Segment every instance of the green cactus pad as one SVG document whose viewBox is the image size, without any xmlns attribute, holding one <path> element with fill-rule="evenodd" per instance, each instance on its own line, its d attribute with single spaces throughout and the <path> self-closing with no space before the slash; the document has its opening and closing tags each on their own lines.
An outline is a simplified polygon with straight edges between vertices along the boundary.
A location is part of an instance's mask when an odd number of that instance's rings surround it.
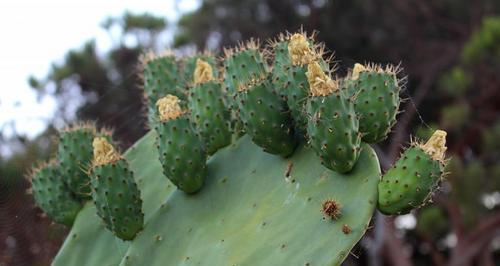
<svg viewBox="0 0 500 266">
<path fill-rule="evenodd" d="M 186 114 L 177 118 L 158 123 L 155 129 L 158 135 L 156 143 L 159 151 L 158 157 L 163 167 L 163 173 L 180 189 L 187 193 L 193 193 L 197 191 L 202 187 L 206 174 L 206 156 L 203 144 L 199 136 L 193 128 Z"/>
<path fill-rule="evenodd" d="M 58 146 L 57 159 L 59 163 L 61 174 L 69 188 L 79 199 L 90 199 L 90 180 L 86 172 L 91 163 L 93 147 L 92 146 L 92 141 L 95 136 L 95 129 L 89 126 L 85 126 L 81 127 L 77 126 L 60 134 Z"/>
<path fill-rule="evenodd" d="M 358 166 L 347 176 L 339 175 L 321 166 L 311 150 L 302 147 L 288 160 L 267 154 L 251 143 L 248 137 L 244 137 L 235 144 L 218 152 L 209 161 L 209 174 L 204 189 L 194 195 L 174 192 L 160 210 L 150 219 L 146 228 L 132 243 L 120 265 L 327 265 L 339 265 L 349 254 L 350 250 L 366 231 L 376 203 L 376 185 L 379 179 L 378 161 L 373 151 L 365 144 Z M 341 204 L 341 214 L 337 221 L 325 218 L 321 212 L 322 202 L 331 198 Z M 343 233 L 344 224 L 352 230 L 347 234 Z"/>
<path fill-rule="evenodd" d="M 314 96 L 310 98 L 307 108 L 309 117 L 308 128 L 308 133 L 312 147 L 320 158 L 323 165 L 328 168 L 341 173 L 349 172 L 357 162 L 360 151 L 361 136 L 358 132 L 358 119 L 354 110 L 354 107 L 351 99 L 344 96 L 343 91 L 336 91 L 327 96 Z"/>
<path fill-rule="evenodd" d="M 247 89 L 238 92 L 237 97 L 240 116 L 245 128 L 245 131 L 251 136 L 254 143 L 264 148 L 264 151 L 284 157 L 290 156 L 297 145 L 297 141 L 294 137 L 294 133 L 288 108 L 285 103 L 274 90 L 270 79 L 268 78 L 254 84 L 249 85 Z"/>
<path fill-rule="evenodd" d="M 206 152 L 210 155 L 214 154 L 217 150 L 230 144 L 231 140 L 231 134 L 229 121 L 230 117 L 229 109 L 225 105 L 223 92 L 220 83 L 214 81 L 210 81 L 205 83 L 196 85 L 190 89 L 189 108 L 191 111 L 191 119 L 196 125 L 197 130 L 203 139 L 205 144 Z"/>
<path fill-rule="evenodd" d="M 131 243 L 121 241 L 104 228 L 96 217 L 96 209 L 89 203 L 78 216 L 73 227 L 54 262 L 53 266 L 119 265 L 118 257 L 122 257 L 122 265 L 274 265 L 278 264 L 295 265 L 339 265 L 349 254 L 350 249 L 357 243 L 367 229 L 377 200 L 377 186 L 380 172 L 375 153 L 369 146 L 364 145 L 357 166 L 346 176 L 327 170 L 320 165 L 311 149 L 300 147 L 288 161 L 265 153 L 246 137 L 216 153 L 208 162 L 208 176 L 204 189 L 194 195 L 187 195 L 178 191 L 171 193 L 173 187 L 163 175 L 161 166 L 157 159 L 157 151 L 153 148 L 155 135 L 152 131 L 125 154 L 144 198 L 146 227 Z M 323 201 L 331 198 L 341 203 L 341 217 L 337 220 L 323 219 L 321 208 Z M 347 234 L 343 233 L 344 224 L 352 230 Z"/>
<path fill-rule="evenodd" d="M 149 59 L 143 59 L 146 61 L 143 65 L 144 96 L 148 110 L 148 121 L 151 128 L 157 121 L 157 111 L 156 104 L 157 100 L 168 94 L 174 95 L 181 99 L 186 99 L 186 92 L 182 86 L 183 85 L 181 71 L 174 55 L 163 55 L 165 56 L 160 56 Z"/>
<path fill-rule="evenodd" d="M 101 219 L 98 218 L 96 207 L 92 202 L 88 202 L 79 213 L 66 239 L 52 264 L 54 266 L 114 266 L 118 265 L 127 249 L 130 242 L 122 240 L 113 235 L 113 233 L 106 229 Z M 166 178 L 162 174 L 162 167 L 157 158 L 157 151 L 154 144 L 156 136 L 155 131 L 151 131 L 133 146 L 124 154 L 124 158 L 128 161 L 130 168 L 134 173 L 134 177 L 141 193 L 141 197 L 143 201 L 144 217 L 146 222 L 160 207 L 175 189 L 175 186 Z"/>
<path fill-rule="evenodd" d="M 255 79 L 259 79 L 267 75 L 268 70 L 268 66 L 264 59 L 263 55 L 261 53 L 253 44 L 249 44 L 247 48 L 236 49 L 235 51 L 227 51 L 224 60 L 224 73 L 223 80 L 227 93 L 226 97 L 228 105 L 231 110 L 231 124 L 232 130 L 236 137 L 240 137 L 244 132 L 244 128 L 239 116 L 238 109 L 238 105 L 235 99 L 237 93 L 240 87 Z"/>
<path fill-rule="evenodd" d="M 32 191 L 37 204 L 47 215 L 57 222 L 71 227 L 76 216 L 82 207 L 81 203 L 77 200 L 67 187 L 57 167 L 54 162 L 40 166 L 32 171 L 31 177 Z"/>
<path fill-rule="evenodd" d="M 395 73 L 391 71 L 384 72 L 378 71 L 361 71 L 358 79 L 350 82 L 349 91 L 355 96 L 355 110 L 360 115 L 359 130 L 363 135 L 362 140 L 368 143 L 377 143 L 385 139 L 388 135 L 392 127 L 396 122 L 396 116 L 400 103 L 400 99 L 399 95 L 400 89 Z"/>
<path fill-rule="evenodd" d="M 307 65 L 292 65 L 288 50 L 288 41 L 281 41 L 274 44 L 273 50 L 274 58 L 274 62 L 272 72 L 274 85 L 279 94 L 285 99 L 289 108 L 294 122 L 295 128 L 297 130 L 303 134 L 306 133 L 307 127 L 307 117 L 306 106 L 309 93 L 309 84 L 306 73 L 307 71 Z M 325 72 L 329 70 L 328 64 L 324 60 L 320 60 L 320 65 Z"/>
<path fill-rule="evenodd" d="M 430 197 L 442 175 L 442 167 L 441 162 L 433 159 L 419 147 L 410 147 L 404 152 L 394 166 L 386 172 L 378 186 L 379 195 L 378 200 L 378 209 L 385 214 L 404 214 L 415 208 L 422 206 Z"/>
<path fill-rule="evenodd" d="M 128 163 L 123 159 L 114 162 L 96 166 L 91 169 L 91 179 L 92 197 L 97 209 L 97 214 L 103 219 L 105 226 L 121 239 L 126 240 L 132 240 L 143 227 L 144 214 L 142 212 L 142 200 L 133 176 L 133 172 L 129 168 Z"/>
</svg>

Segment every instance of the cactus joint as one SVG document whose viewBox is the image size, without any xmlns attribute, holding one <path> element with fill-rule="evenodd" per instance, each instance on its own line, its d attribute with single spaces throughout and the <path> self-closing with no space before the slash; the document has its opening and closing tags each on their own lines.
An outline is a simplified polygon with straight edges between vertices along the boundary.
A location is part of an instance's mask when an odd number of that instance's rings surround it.
<svg viewBox="0 0 500 266">
<path fill-rule="evenodd" d="M 179 100 L 176 96 L 168 94 L 168 95 L 160 99 L 156 102 L 156 105 L 158 109 L 159 115 L 161 121 L 165 121 L 177 118 L 178 117 L 183 114 L 183 112 L 179 104 Z"/>
<path fill-rule="evenodd" d="M 447 133 L 445 131 L 441 130 L 436 130 L 426 143 L 422 145 L 420 145 L 421 148 L 435 160 L 443 162 L 442 161 L 444 160 L 445 152 L 447 148 L 445 145 L 446 145 L 446 137 Z"/>
<path fill-rule="evenodd" d="M 93 146 L 94 155 L 93 160 L 93 166 L 97 166 L 106 164 L 114 162 L 120 159 L 121 157 L 117 151 L 114 148 L 105 138 L 101 137 L 95 137 L 92 144 Z"/>
<path fill-rule="evenodd" d="M 338 86 L 337 82 L 332 80 L 329 76 L 324 73 L 318 62 L 313 62 L 308 65 L 308 69 L 306 73 L 310 87 L 310 94 L 313 96 L 326 96 L 337 90 L 338 90 Z"/>
<path fill-rule="evenodd" d="M 196 63 L 196 67 L 194 73 L 194 82 L 195 84 L 199 84 L 214 80 L 212 68 L 210 64 L 205 61 L 201 59 L 197 59 Z"/>
</svg>

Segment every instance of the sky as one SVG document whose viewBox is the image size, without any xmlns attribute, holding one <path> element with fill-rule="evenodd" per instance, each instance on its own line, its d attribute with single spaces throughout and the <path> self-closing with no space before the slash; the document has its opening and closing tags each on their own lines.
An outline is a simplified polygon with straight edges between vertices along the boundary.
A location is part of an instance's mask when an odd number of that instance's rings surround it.
<svg viewBox="0 0 500 266">
<path fill-rule="evenodd" d="M 0 42 L 0 131 L 3 136 L 8 138 L 17 133 L 33 138 L 44 130 L 48 120 L 53 116 L 56 106 L 56 101 L 49 96 L 39 98 L 34 90 L 30 88 L 27 82 L 28 77 L 32 75 L 39 78 L 44 78 L 53 63 L 62 62 L 64 56 L 69 49 L 81 47 L 85 41 L 95 38 L 98 51 L 104 54 L 112 45 L 109 35 L 100 27 L 100 23 L 106 18 L 110 16 L 118 17 L 126 11 L 137 13 L 148 12 L 152 14 L 165 17 L 170 24 L 176 21 L 182 13 L 192 11 L 199 6 L 199 0 L 170 0 L 156 1 L 142 0 L 138 1 L 116 0 L 26 0 L 5 1 L 0 0 L 0 31 L 3 35 Z"/>
</svg>

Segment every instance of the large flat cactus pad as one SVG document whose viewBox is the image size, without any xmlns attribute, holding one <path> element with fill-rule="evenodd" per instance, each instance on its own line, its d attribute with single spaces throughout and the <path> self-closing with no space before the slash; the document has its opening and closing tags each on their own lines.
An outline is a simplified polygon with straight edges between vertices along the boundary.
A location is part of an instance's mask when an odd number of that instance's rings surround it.
<svg viewBox="0 0 500 266">
<path fill-rule="evenodd" d="M 377 201 L 377 186 L 380 173 L 379 164 L 373 150 L 367 145 L 362 146 L 363 151 L 353 171 L 345 175 L 337 174 L 323 167 L 313 152 L 308 147 L 300 147 L 291 158 L 285 159 L 265 153 L 245 136 L 234 144 L 216 153 L 209 161 L 209 175 L 203 188 L 196 195 L 189 195 L 177 190 L 171 191 L 158 163 L 151 134 L 138 143 L 126 156 L 137 175 L 145 206 L 146 223 L 143 231 L 131 242 L 117 246 L 120 241 L 113 237 L 103 240 L 101 235 L 110 233 L 103 228 L 86 238 L 86 245 L 94 245 L 89 241 L 102 241 L 106 243 L 90 249 L 76 246 L 70 235 L 78 229 L 73 228 L 54 265 L 115 265 L 121 262 L 109 259 L 107 264 L 98 264 L 96 257 L 104 259 L 104 255 L 120 257 L 122 265 L 308 265 L 339 265 L 366 231 Z M 338 221 L 323 217 L 322 204 L 326 199 L 333 199 L 342 205 L 341 215 Z M 75 227 L 84 227 L 81 220 L 98 220 L 95 214 L 88 205 L 76 220 Z"/>
</svg>

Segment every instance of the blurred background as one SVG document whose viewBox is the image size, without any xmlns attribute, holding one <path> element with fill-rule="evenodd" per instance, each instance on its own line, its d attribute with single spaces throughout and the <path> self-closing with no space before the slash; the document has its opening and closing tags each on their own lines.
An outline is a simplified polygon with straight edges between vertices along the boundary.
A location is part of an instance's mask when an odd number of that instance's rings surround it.
<svg viewBox="0 0 500 266">
<path fill-rule="evenodd" d="M 49 157 L 54 148 L 52 140 L 55 131 L 76 120 L 96 120 L 98 124 L 115 128 L 115 134 L 124 150 L 146 132 L 136 68 L 138 57 L 145 50 L 160 51 L 166 47 L 175 48 L 179 54 L 206 49 L 219 53 L 223 49 L 255 36 L 264 41 L 284 31 L 296 31 L 302 26 L 308 32 L 317 31 L 317 38 L 335 53 L 339 75 L 343 75 L 355 62 L 400 63 L 408 80 L 402 95 L 406 99 L 391 137 L 376 148 L 383 168 L 389 167 L 412 136 L 427 138 L 432 130 L 439 128 L 448 131 L 449 174 L 434 198 L 434 204 L 404 216 L 388 217 L 375 213 L 371 228 L 350 254 L 344 265 L 500 265 L 500 0 L 413 0 L 332 1 L 322 0 L 205 0 L 165 1 L 73 1 L 23 1 L 0 4 L 0 28 L 5 35 L 0 45 L 0 76 L 3 80 L 0 98 L 0 265 L 49 265 L 69 229 L 52 223 L 34 204 L 32 197 L 25 192 L 30 187 L 23 175 L 35 161 Z"/>
</svg>

